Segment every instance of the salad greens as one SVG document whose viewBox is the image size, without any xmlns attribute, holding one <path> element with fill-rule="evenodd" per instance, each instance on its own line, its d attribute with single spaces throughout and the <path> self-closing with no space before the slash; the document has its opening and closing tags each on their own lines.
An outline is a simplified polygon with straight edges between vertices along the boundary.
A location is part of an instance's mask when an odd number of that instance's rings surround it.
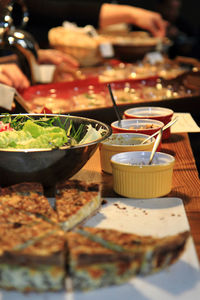
<svg viewBox="0 0 200 300">
<path fill-rule="evenodd" d="M 73 146 L 79 144 L 87 143 L 93 140 L 97 139 L 102 136 L 101 130 L 98 131 L 90 125 L 80 124 L 77 130 L 73 123 L 73 122 L 70 118 L 66 118 L 64 124 L 58 116 L 47 117 L 45 116 L 41 118 L 35 119 L 30 116 L 26 115 L 18 115 L 14 117 L 11 115 L 7 115 L 1 119 L 4 125 L 0 131 L 0 148 L 15 149 L 24 149 L 47 148 L 57 148 L 66 145 Z M 83 132 L 85 133 L 83 137 Z M 87 130 L 84 128 L 87 127 Z M 66 127 L 67 121 L 68 123 Z"/>
</svg>

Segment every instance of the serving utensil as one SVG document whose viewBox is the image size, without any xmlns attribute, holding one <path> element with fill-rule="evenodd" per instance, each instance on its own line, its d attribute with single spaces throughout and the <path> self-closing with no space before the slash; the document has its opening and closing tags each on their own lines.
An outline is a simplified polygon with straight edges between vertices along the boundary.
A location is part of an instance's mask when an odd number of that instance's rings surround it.
<svg viewBox="0 0 200 300">
<path fill-rule="evenodd" d="M 178 117 L 177 117 L 173 120 L 172 120 L 164 126 L 163 125 L 162 131 L 166 130 L 168 128 L 174 124 L 178 119 Z M 157 135 L 159 132 L 158 130 L 157 132 L 156 132 L 141 142 L 141 144 L 144 144 L 145 143 L 153 137 Z"/>
<path fill-rule="evenodd" d="M 159 131 L 154 144 L 153 148 L 151 152 L 150 157 L 148 164 L 151 165 L 153 158 L 158 147 L 160 143 L 162 136 L 163 130 L 162 127 Z"/>
<path fill-rule="evenodd" d="M 112 100 L 114 109 L 117 116 L 118 122 L 118 126 L 121 127 L 122 127 L 121 124 L 121 118 L 118 107 L 117 106 L 116 101 L 115 101 L 111 86 L 110 84 L 106 85 L 108 86 L 108 88 L 111 99 Z"/>
</svg>

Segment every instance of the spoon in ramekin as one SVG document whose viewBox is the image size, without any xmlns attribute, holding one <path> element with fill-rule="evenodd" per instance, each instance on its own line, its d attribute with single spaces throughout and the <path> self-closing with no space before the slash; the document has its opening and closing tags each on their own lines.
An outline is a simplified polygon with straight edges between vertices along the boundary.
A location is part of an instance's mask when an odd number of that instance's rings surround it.
<svg viewBox="0 0 200 300">
<path fill-rule="evenodd" d="M 151 165 L 151 164 L 153 160 L 153 158 L 158 147 L 162 138 L 163 129 L 161 128 L 159 131 L 157 136 L 152 150 L 150 156 L 148 164 Z"/>
<path fill-rule="evenodd" d="M 118 107 L 117 106 L 112 90 L 111 85 L 109 84 L 107 85 L 109 92 L 110 96 L 113 103 L 113 105 L 118 121 L 118 126 L 121 127 L 122 127 L 121 124 L 121 118 Z"/>
<path fill-rule="evenodd" d="M 163 125 L 162 131 L 166 130 L 168 128 L 174 124 L 178 119 L 178 117 L 176 117 L 176 118 L 167 123 L 164 127 Z M 158 130 L 157 132 L 156 132 L 150 136 L 146 138 L 146 139 L 141 142 L 141 144 L 144 144 L 145 143 L 153 137 L 157 135 L 159 132 Z"/>
</svg>

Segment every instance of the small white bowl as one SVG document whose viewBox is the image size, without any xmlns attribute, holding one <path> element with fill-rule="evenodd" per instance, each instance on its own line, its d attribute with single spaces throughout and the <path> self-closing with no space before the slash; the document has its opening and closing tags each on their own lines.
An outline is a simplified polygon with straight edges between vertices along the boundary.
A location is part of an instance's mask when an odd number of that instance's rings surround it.
<svg viewBox="0 0 200 300">
<path fill-rule="evenodd" d="M 114 191 L 120 195 L 130 198 L 152 198 L 159 197 L 163 196 L 167 194 L 171 191 L 172 183 L 173 168 L 175 160 L 173 156 L 160 152 L 156 152 L 153 161 L 151 165 L 148 164 L 151 152 L 149 151 L 138 151 L 134 152 L 126 152 L 117 154 L 112 156 L 111 161 L 113 176 L 113 187 Z"/>
</svg>

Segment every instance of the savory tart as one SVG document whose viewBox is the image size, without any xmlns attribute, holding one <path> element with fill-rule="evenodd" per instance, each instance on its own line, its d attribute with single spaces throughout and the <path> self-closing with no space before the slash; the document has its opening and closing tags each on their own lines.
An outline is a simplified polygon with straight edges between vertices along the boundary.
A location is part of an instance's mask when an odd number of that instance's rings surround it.
<svg viewBox="0 0 200 300">
<path fill-rule="evenodd" d="M 23 225 L 26 225 L 34 223 L 39 223 L 41 219 L 39 218 L 34 214 L 21 210 L 15 208 L 10 205 L 8 205 L 0 203 L 0 227 L 2 223 L 3 224 L 11 224 L 15 227 Z"/>
<path fill-rule="evenodd" d="M 41 216 L 45 217 L 54 222 L 57 222 L 57 214 L 51 206 L 47 198 L 43 194 L 43 186 L 39 183 L 24 182 L 0 189 L 0 203 L 4 205 L 11 206 L 16 209 L 20 210 Z"/>
<path fill-rule="evenodd" d="M 41 220 L 40 224 L 35 224 L 31 226 L 25 226 L 13 227 L 12 224 L 1 224 L 0 231 L 0 287 L 6 289 L 12 289 L 25 292 L 30 291 L 42 292 L 43 291 L 55 291 L 64 289 L 65 269 L 65 239 L 63 231 L 61 231 L 56 227 L 48 223 Z"/>
<path fill-rule="evenodd" d="M 162 238 L 155 238 L 151 236 L 141 236 L 133 234 L 121 232 L 114 230 L 95 228 L 78 229 L 76 232 L 71 232 L 67 233 L 67 243 L 69 254 L 69 273 L 73 282 L 74 289 L 81 290 L 93 289 L 97 288 L 126 282 L 135 275 L 146 275 L 157 272 L 171 265 L 179 258 L 185 247 L 186 242 L 189 236 L 189 232 L 187 231 L 181 233 L 173 236 L 169 236 Z"/>
<path fill-rule="evenodd" d="M 89 183 L 84 182 L 79 180 L 68 180 L 63 183 L 58 184 L 56 188 L 56 209 L 58 216 L 58 221 L 62 227 L 66 231 L 72 229 L 72 228 L 88 218 L 90 216 L 94 214 L 99 208 L 101 204 L 100 188 L 99 184 Z"/>
<path fill-rule="evenodd" d="M 0 288 L 7 289 L 12 289 L 25 292 L 30 291 L 40 292 L 47 291 L 57 291 L 65 288 L 65 277 L 71 277 L 75 290 L 82 290 L 93 289 L 126 282 L 134 276 L 139 275 L 147 275 L 161 270 L 171 265 L 179 258 L 185 247 L 189 234 L 188 230 L 177 235 L 158 238 L 150 236 L 141 236 L 116 230 L 76 226 L 95 213 L 101 205 L 100 185 L 76 180 L 68 180 L 56 186 L 56 194 L 55 211 L 43 194 L 43 187 L 38 183 L 23 183 L 0 189 Z M 75 231 L 70 231 L 73 227 Z"/>
</svg>

